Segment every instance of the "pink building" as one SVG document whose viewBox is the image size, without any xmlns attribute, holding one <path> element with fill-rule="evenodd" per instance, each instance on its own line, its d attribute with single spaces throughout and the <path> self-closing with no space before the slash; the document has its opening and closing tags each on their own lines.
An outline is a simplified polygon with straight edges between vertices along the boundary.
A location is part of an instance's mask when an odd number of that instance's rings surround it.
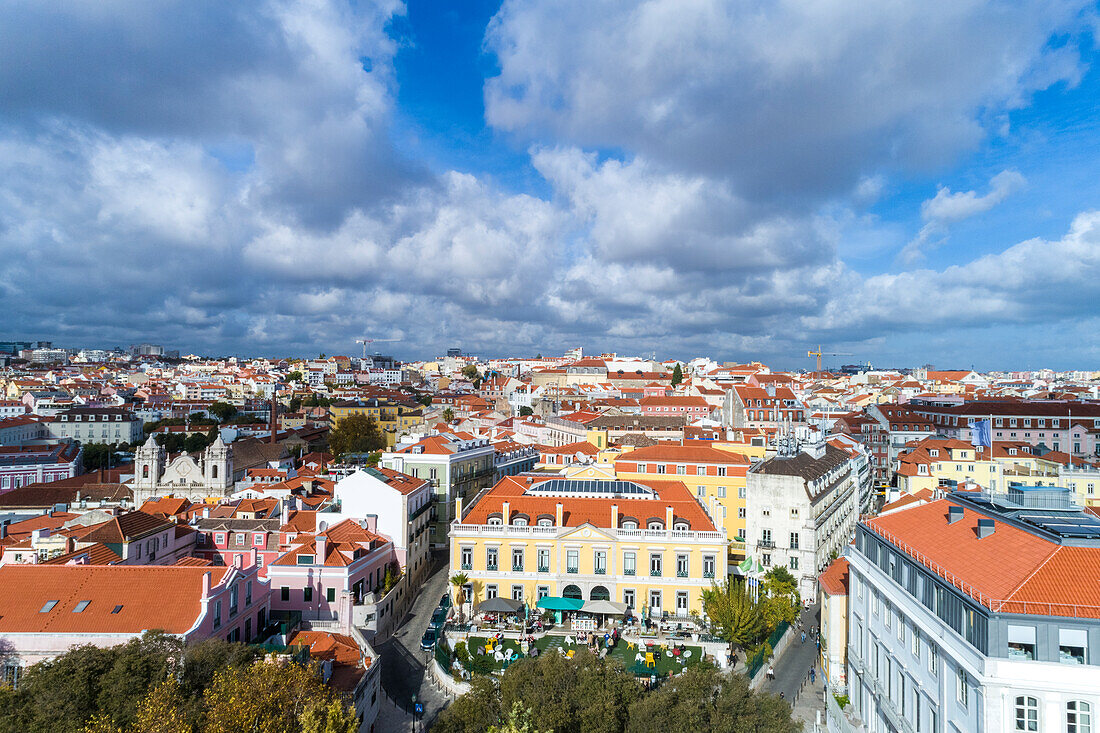
<svg viewBox="0 0 1100 733">
<path fill-rule="evenodd" d="M 0 597 L 0 641 L 10 645 L 13 651 L 5 673 L 10 681 L 17 669 L 63 654 L 73 645 L 88 644 L 105 647 L 124 643 L 148 630 L 160 630 L 180 637 L 186 642 L 195 642 L 215 636 L 231 641 L 252 642 L 268 626 L 270 593 L 268 582 L 257 577 L 256 568 L 220 568 L 185 566 L 77 565 L 16 565 L 0 567 L 0 586 L 11 590 Z"/>
<path fill-rule="evenodd" d="M 60 443 L 54 445 L 17 447 L 0 447 L 0 494 L 28 484 L 50 482 L 74 477 L 82 470 L 82 447 L 75 443 Z"/>
<path fill-rule="evenodd" d="M 712 409 L 704 398 L 696 396 L 647 396 L 640 400 L 641 415 L 685 415 L 689 421 L 707 417 Z"/>
</svg>

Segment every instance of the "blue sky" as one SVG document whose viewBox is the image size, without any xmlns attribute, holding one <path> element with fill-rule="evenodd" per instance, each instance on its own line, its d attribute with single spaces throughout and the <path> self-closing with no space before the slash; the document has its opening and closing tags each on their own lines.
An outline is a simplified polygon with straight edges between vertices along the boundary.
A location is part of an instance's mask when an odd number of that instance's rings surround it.
<svg viewBox="0 0 1100 733">
<path fill-rule="evenodd" d="M 0 263 L 0 338 L 50 339 L 66 345 L 114 345 L 149 340 L 205 354 L 352 353 L 363 334 L 399 339 L 391 350 L 405 358 L 430 357 L 453 345 L 484 354 L 554 353 L 577 344 L 594 351 L 762 360 L 786 369 L 807 366 L 806 347 L 819 344 L 880 365 L 1095 368 L 1100 320 L 1100 89 L 1094 4 L 1069 2 L 902 1 L 860 10 L 846 3 L 753 3 L 712 0 L 655 0 L 631 5 L 542 0 L 462 3 L 316 0 L 262 3 L 252 10 L 218 2 L 111 2 L 51 10 L 29 2 L 0 6 Z"/>
</svg>

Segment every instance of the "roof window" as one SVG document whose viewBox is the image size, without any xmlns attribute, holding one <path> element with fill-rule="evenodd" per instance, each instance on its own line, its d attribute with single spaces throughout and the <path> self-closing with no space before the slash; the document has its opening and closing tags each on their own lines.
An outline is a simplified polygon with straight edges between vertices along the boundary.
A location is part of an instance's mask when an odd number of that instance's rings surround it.
<svg viewBox="0 0 1100 733">
<path fill-rule="evenodd" d="M 40 610 L 40 613 L 47 613 L 55 607 L 59 601 L 57 600 L 48 600 Z"/>
<path fill-rule="evenodd" d="M 73 613 L 80 613 L 84 611 L 88 606 L 90 604 L 90 600 L 83 600 L 79 601 L 73 610 Z"/>
<path fill-rule="evenodd" d="M 111 614 L 118 614 L 122 610 L 123 606 L 124 605 L 120 604 L 115 606 L 111 612 Z"/>
</svg>

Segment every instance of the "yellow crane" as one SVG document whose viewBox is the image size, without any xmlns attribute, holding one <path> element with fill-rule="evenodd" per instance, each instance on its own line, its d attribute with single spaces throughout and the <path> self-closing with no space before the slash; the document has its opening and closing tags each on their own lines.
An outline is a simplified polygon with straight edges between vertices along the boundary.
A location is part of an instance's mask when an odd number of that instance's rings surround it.
<svg viewBox="0 0 1100 733">
<path fill-rule="evenodd" d="M 367 346 L 375 342 L 394 342 L 400 339 L 388 338 L 371 338 L 367 339 L 356 339 L 355 343 L 363 345 L 363 358 L 366 359 Z"/>
<path fill-rule="evenodd" d="M 821 359 L 823 355 L 834 356 L 849 356 L 854 354 L 843 352 L 823 352 L 821 346 L 819 345 L 816 351 L 810 350 L 806 353 L 808 357 L 816 357 L 816 371 L 821 372 Z"/>
</svg>

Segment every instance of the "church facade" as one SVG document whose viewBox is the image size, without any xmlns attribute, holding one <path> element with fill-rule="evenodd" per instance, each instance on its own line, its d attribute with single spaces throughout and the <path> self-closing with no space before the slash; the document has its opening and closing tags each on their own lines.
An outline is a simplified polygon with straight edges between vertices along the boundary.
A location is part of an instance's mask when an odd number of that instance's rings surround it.
<svg viewBox="0 0 1100 733">
<path fill-rule="evenodd" d="M 232 492 L 233 483 L 233 465 L 232 448 L 224 442 L 219 434 L 213 443 L 205 449 L 197 459 L 185 452 L 170 460 L 163 447 L 157 444 L 152 436 L 135 452 L 134 500 L 138 506 L 149 498 L 170 495 L 200 502 L 210 498 L 224 498 Z"/>
</svg>

